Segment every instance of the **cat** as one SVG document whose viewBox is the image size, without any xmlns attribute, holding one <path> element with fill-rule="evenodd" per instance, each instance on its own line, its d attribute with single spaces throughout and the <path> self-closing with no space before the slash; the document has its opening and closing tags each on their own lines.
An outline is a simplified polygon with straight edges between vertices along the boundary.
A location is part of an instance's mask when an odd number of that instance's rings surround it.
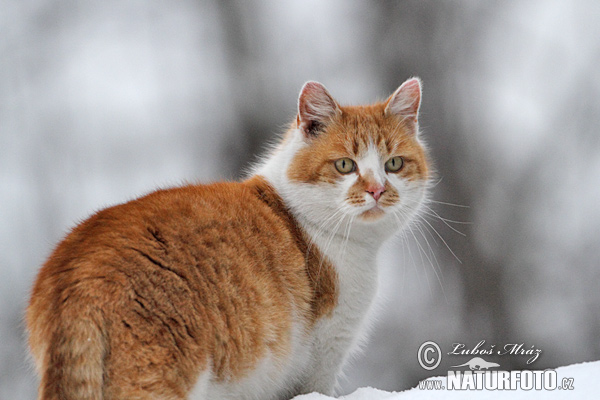
<svg viewBox="0 0 600 400">
<path fill-rule="evenodd" d="M 40 378 L 39 400 L 97 399 L 282 399 L 309 392 L 332 394 L 345 361 L 362 339 L 369 323 L 368 313 L 377 287 L 376 253 L 385 240 L 412 222 L 426 202 L 431 173 L 427 153 L 420 137 L 418 115 L 421 102 L 421 81 L 411 77 L 385 101 L 365 106 L 340 106 L 321 83 L 307 82 L 300 92 L 297 115 L 282 139 L 244 181 L 196 185 L 160 190 L 127 203 L 104 209 L 75 227 L 55 249 L 36 277 L 26 315 L 30 346 Z"/>
</svg>

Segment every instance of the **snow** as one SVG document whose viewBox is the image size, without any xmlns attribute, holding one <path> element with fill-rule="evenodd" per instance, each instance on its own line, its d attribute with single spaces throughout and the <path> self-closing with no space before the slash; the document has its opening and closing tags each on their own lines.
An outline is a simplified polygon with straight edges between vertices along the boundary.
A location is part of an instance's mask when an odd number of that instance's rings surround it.
<svg viewBox="0 0 600 400">
<path fill-rule="evenodd" d="M 596 399 L 600 390 L 600 379 L 597 378 L 600 372 L 600 361 L 589 362 L 556 368 L 558 386 L 560 386 L 564 378 L 573 378 L 573 390 L 534 390 L 469 390 L 422 390 L 418 387 L 402 392 L 388 392 L 368 387 L 360 388 L 351 394 L 339 397 L 339 399 L 348 400 L 397 400 L 444 399 L 508 399 L 512 400 L 541 398 L 546 399 Z M 312 393 L 296 397 L 295 400 L 325 400 L 334 398 L 320 394 Z M 443 387 L 447 387 L 447 377 L 432 377 L 427 380 L 438 379 L 442 380 Z"/>
</svg>

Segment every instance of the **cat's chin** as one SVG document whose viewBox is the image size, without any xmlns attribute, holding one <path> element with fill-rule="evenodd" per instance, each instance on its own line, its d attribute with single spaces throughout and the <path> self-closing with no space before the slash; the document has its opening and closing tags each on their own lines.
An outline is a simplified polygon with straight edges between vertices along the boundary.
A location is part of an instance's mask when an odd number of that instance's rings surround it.
<svg viewBox="0 0 600 400">
<path fill-rule="evenodd" d="M 359 215 L 359 218 L 364 221 L 375 221 L 379 220 L 385 215 L 385 211 L 383 209 L 376 205 Z"/>
</svg>

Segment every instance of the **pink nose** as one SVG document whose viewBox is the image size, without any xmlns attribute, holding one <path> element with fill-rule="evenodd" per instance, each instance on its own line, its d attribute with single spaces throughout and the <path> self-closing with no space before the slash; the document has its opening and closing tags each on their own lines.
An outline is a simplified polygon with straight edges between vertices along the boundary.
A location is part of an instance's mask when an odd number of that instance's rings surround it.
<svg viewBox="0 0 600 400">
<path fill-rule="evenodd" d="M 369 185 L 366 190 L 367 193 L 371 194 L 373 198 L 377 201 L 378 201 L 381 196 L 385 191 L 385 190 L 384 186 L 380 185 Z"/>
</svg>

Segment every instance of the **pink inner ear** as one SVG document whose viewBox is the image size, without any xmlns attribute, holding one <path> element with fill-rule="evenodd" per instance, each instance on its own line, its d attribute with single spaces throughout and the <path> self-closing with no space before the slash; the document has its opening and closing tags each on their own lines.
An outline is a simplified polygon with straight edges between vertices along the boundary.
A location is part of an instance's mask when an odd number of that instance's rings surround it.
<svg viewBox="0 0 600 400">
<path fill-rule="evenodd" d="M 398 116 L 403 119 L 410 118 L 417 122 L 418 114 L 420 106 L 421 96 L 421 86 L 419 78 L 413 78 L 403 83 L 389 99 L 386 108 L 386 113 L 390 113 Z"/>
<path fill-rule="evenodd" d="M 320 83 L 311 81 L 305 84 L 300 94 L 298 105 L 298 125 L 307 135 L 316 133 L 317 128 L 326 125 L 339 109 L 338 105 L 328 92 L 324 86 Z"/>
</svg>

